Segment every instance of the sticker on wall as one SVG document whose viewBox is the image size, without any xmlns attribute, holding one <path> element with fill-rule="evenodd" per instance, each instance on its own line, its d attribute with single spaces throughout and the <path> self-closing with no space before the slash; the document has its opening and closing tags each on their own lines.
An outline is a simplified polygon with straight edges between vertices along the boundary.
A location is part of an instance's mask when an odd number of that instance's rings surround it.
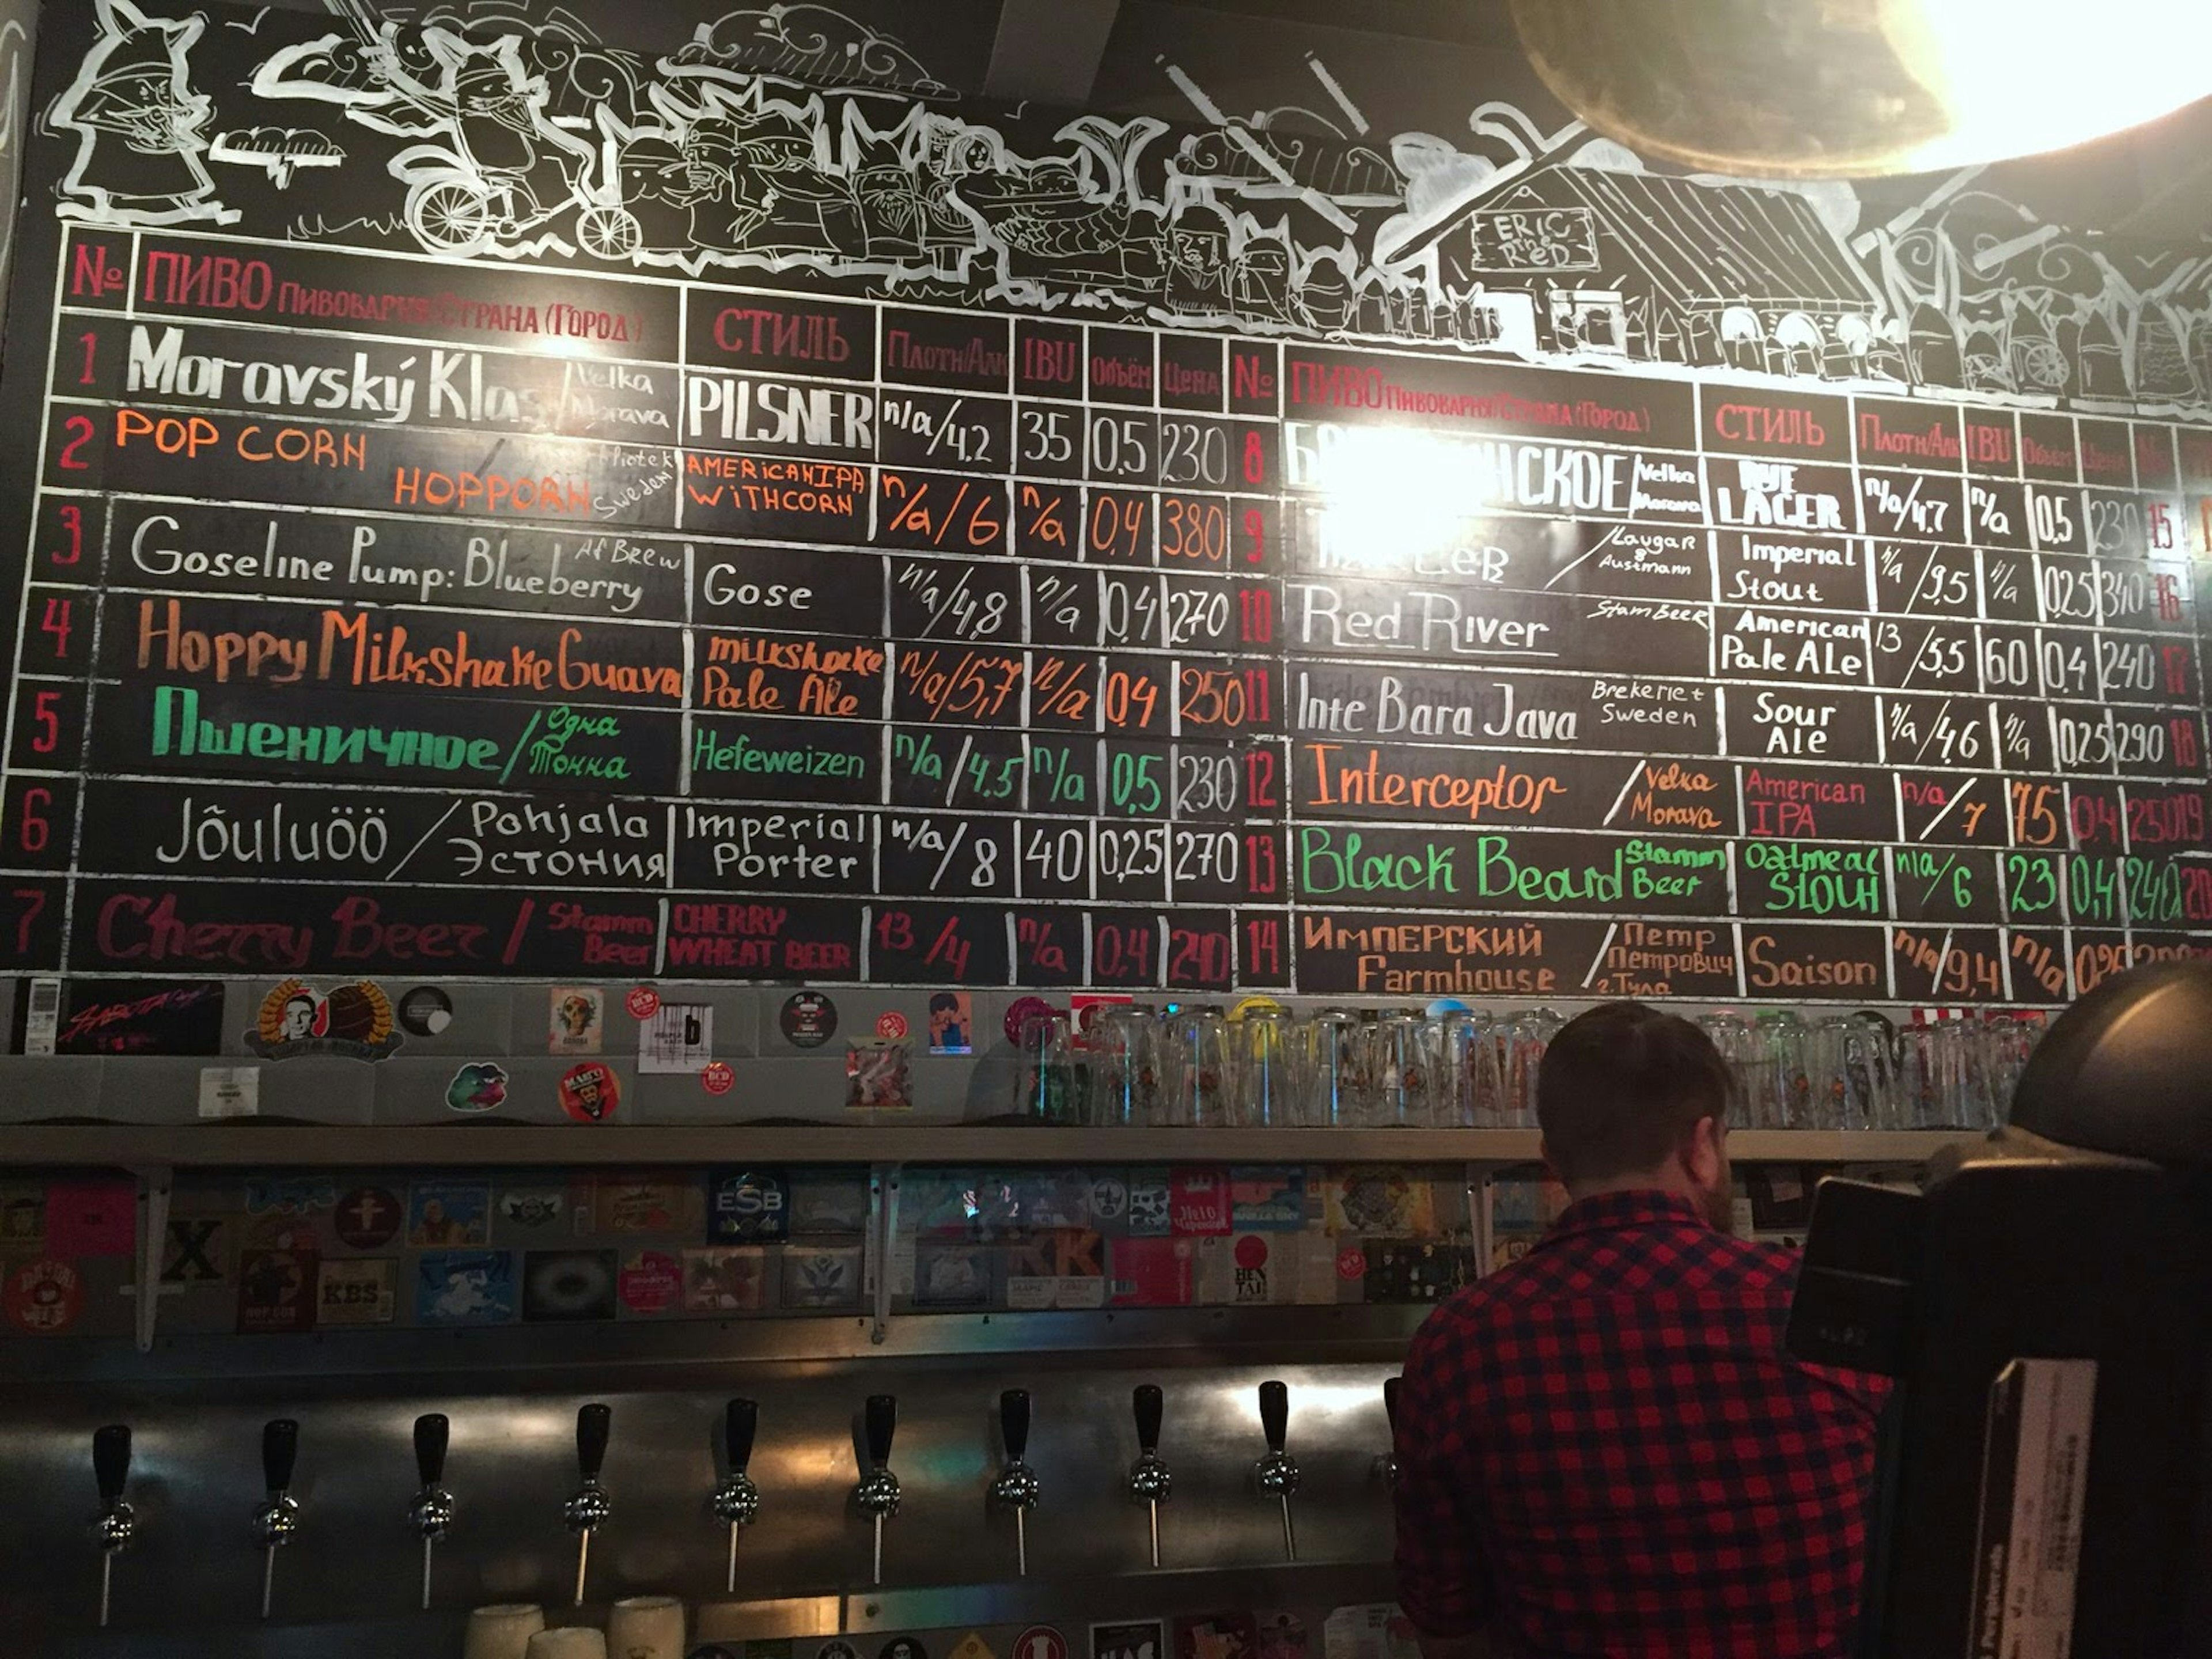
<svg viewBox="0 0 2212 1659">
<path fill-rule="evenodd" d="M 236 1330 L 242 1334 L 307 1331 L 313 1324 L 318 1256 L 306 1251 L 254 1250 L 242 1255 L 240 1269 Z"/>
<path fill-rule="evenodd" d="M 933 1055 L 963 1055 L 973 1053 L 973 1012 L 971 994 L 964 991 L 933 993 L 927 1004 L 928 1052 Z"/>
<path fill-rule="evenodd" d="M 603 1050 L 605 1015 L 605 992 L 597 987 L 553 987 L 549 989 L 549 1052 L 555 1054 L 598 1054 Z"/>
<path fill-rule="evenodd" d="M 513 1319 L 515 1306 L 513 1253 L 504 1251 L 444 1251 L 426 1255 L 418 1259 L 416 1278 L 416 1316 L 418 1323 L 434 1327 L 504 1323 Z"/>
<path fill-rule="evenodd" d="M 382 988 L 368 980 L 343 983 L 324 992 L 297 978 L 279 983 L 264 997 L 256 1026 L 244 1036 L 247 1048 L 264 1058 L 280 1060 L 302 1055 L 333 1055 L 368 1061 L 385 1060 L 402 1047 L 391 1005 Z"/>
<path fill-rule="evenodd" d="M 1427 1181 L 1399 1167 L 1376 1165 L 1329 1169 L 1325 1192 L 1325 1224 L 1328 1234 L 1377 1234 L 1400 1237 L 1427 1237 L 1437 1231 L 1431 1188 Z"/>
<path fill-rule="evenodd" d="M 1172 1233 L 1180 1236 L 1219 1236 L 1231 1231 L 1231 1185 L 1225 1172 L 1218 1166 L 1180 1167 L 1171 1172 L 1170 1185 L 1170 1223 Z"/>
<path fill-rule="evenodd" d="M 1158 1620 L 1092 1624 L 1090 1627 L 1091 1659 L 1172 1659 L 1164 1651 L 1165 1641 L 1164 1626 Z"/>
<path fill-rule="evenodd" d="M 197 1115 L 203 1120 L 229 1120 L 258 1115 L 260 1067 L 248 1066 L 210 1066 L 199 1069 Z"/>
<path fill-rule="evenodd" d="M 495 1062 L 483 1061 L 467 1064 L 459 1068 L 447 1087 L 446 1102 L 450 1110 L 475 1115 L 495 1110 L 507 1100 L 510 1079 L 505 1069 Z"/>
<path fill-rule="evenodd" d="M 216 1055 L 222 1052 L 225 987 L 220 981 L 69 981 L 63 987 L 64 1010 L 58 1023 L 52 1052 L 61 1054 Z"/>
<path fill-rule="evenodd" d="M 1087 1044 L 1094 1025 L 1110 1009 L 1131 1005 L 1134 999 L 1127 994 L 1096 993 L 1071 994 L 1069 1015 L 1071 1033 L 1078 1046 Z"/>
<path fill-rule="evenodd" d="M 1108 1241 L 1109 1272 L 1107 1288 L 1109 1305 L 1137 1307 L 1180 1307 L 1190 1305 L 1194 1298 L 1195 1260 L 1198 1241 L 1188 1238 L 1135 1237 Z"/>
<path fill-rule="evenodd" d="M 60 1257 L 100 1257 L 128 1255 L 135 1247 L 137 1223 L 136 1188 L 128 1182 L 94 1181 L 50 1182 L 46 1193 L 45 1216 L 47 1249 Z"/>
<path fill-rule="evenodd" d="M 866 1178 L 859 1173 L 847 1175 L 816 1170 L 794 1174 L 790 1186 L 791 1231 L 797 1235 L 860 1234 L 866 1228 L 868 1199 Z"/>
<path fill-rule="evenodd" d="M 636 1176 L 604 1176 L 595 1182 L 599 1226 L 609 1233 L 697 1236 L 702 1224 L 704 1206 L 702 1186 L 696 1180 L 649 1179 Z"/>
<path fill-rule="evenodd" d="M 220 1217 L 172 1217 L 167 1220 L 160 1280 L 162 1285 L 186 1285 L 221 1282 L 228 1276 L 229 1234 L 226 1222 Z"/>
<path fill-rule="evenodd" d="M 634 1314 L 649 1316 L 666 1313 L 677 1304 L 684 1292 L 684 1276 L 678 1257 L 664 1250 L 642 1250 L 624 1255 L 617 1279 L 617 1293 L 622 1305 Z"/>
<path fill-rule="evenodd" d="M 559 1095 L 562 1110 L 571 1120 L 581 1123 L 597 1124 L 611 1120 L 620 1105 L 621 1091 L 619 1078 L 604 1061 L 592 1060 L 580 1062 L 569 1069 L 560 1080 Z"/>
<path fill-rule="evenodd" d="M 526 1253 L 522 1297 L 522 1317 L 528 1322 L 594 1321 L 613 1318 L 615 1302 L 616 1252 L 610 1250 L 532 1251 Z"/>
<path fill-rule="evenodd" d="M 734 1086 L 735 1076 L 733 1069 L 727 1061 L 714 1060 L 701 1068 L 700 1081 L 703 1091 L 712 1097 L 719 1097 L 727 1095 Z"/>
<path fill-rule="evenodd" d="M 245 1206 L 247 1215 L 270 1214 L 303 1216 L 335 1206 L 339 1194 L 334 1182 L 309 1176 L 263 1178 L 247 1182 L 245 1190 Z"/>
<path fill-rule="evenodd" d="M 1367 1258 L 1364 1249 L 1357 1246 L 1347 1246 L 1339 1250 L 1335 1258 L 1335 1270 L 1340 1279 L 1349 1282 L 1364 1279 L 1368 1269 Z"/>
<path fill-rule="evenodd" d="M 1069 1651 L 1066 1639 L 1056 1628 L 1041 1625 L 1035 1625 L 1024 1629 L 1015 1640 L 1008 1659 L 1068 1659 Z"/>
<path fill-rule="evenodd" d="M 875 1035 L 880 1040 L 886 1042 L 902 1042 L 908 1036 L 910 1028 L 907 1015 L 896 1010 L 885 1012 L 878 1016 L 875 1023 Z"/>
<path fill-rule="evenodd" d="M 1287 1612 L 1262 1613 L 1256 1617 L 1257 1659 L 1309 1659 L 1310 1635 L 1304 1621 Z"/>
<path fill-rule="evenodd" d="M 655 1075 L 679 1074 L 696 1072 L 713 1058 L 714 1009 L 708 1004 L 662 1004 L 639 1025 L 638 1069 L 641 1074 Z"/>
<path fill-rule="evenodd" d="M 562 1188 L 534 1187 L 503 1189 L 498 1200 L 498 1212 L 501 1224 L 532 1232 L 549 1227 L 559 1220 L 568 1207 L 568 1192 Z"/>
<path fill-rule="evenodd" d="M 1002 1024 L 1005 1037 L 1009 1043 L 1018 1045 L 1024 1028 L 1036 1020 L 1054 1018 L 1058 1012 L 1052 1005 L 1036 996 L 1024 996 L 1015 1000 L 1006 1011 Z"/>
<path fill-rule="evenodd" d="M 788 1236 L 790 1211 L 789 1186 L 785 1176 L 777 1171 L 736 1169 L 714 1171 L 709 1178 L 708 1228 L 709 1242 L 765 1242 L 782 1240 Z"/>
<path fill-rule="evenodd" d="M 767 1279 L 767 1251 L 761 1247 L 712 1247 L 683 1251 L 684 1304 L 686 1312 L 711 1313 L 758 1310 L 764 1305 Z"/>
<path fill-rule="evenodd" d="M 911 1075 L 906 1044 L 894 1042 L 848 1042 L 847 1057 L 848 1109 L 902 1111 L 912 1109 Z"/>
<path fill-rule="evenodd" d="M 632 1018 L 642 1021 L 651 1018 L 661 1007 L 661 1000 L 656 989 L 650 986 L 641 985 L 634 988 L 625 994 L 624 1006 Z"/>
<path fill-rule="evenodd" d="M 0 1186 L 0 1246 L 18 1246 L 38 1243 L 45 1236 L 45 1186 L 33 1183 L 10 1183 Z"/>
<path fill-rule="evenodd" d="M 786 1310 L 823 1310 L 858 1307 L 860 1296 L 861 1251 L 859 1246 L 811 1249 L 787 1245 L 783 1255 L 780 1304 Z"/>
<path fill-rule="evenodd" d="M 410 1188 L 408 1243 L 415 1249 L 435 1249 L 488 1243 L 489 1186 L 454 1181 L 418 1183 Z"/>
<path fill-rule="evenodd" d="M 913 1298 L 915 1307 L 943 1310 L 986 1308 L 995 1301 L 994 1267 L 998 1253 L 996 1246 L 923 1243 L 916 1245 Z"/>
<path fill-rule="evenodd" d="M 1370 1304 L 1425 1304 L 1442 1301 L 1474 1279 L 1474 1252 L 1470 1247 L 1434 1242 L 1391 1241 L 1368 1243 L 1369 1265 L 1364 1286 L 1364 1299 Z"/>
<path fill-rule="evenodd" d="M 1304 1228 L 1306 1212 L 1305 1170 L 1302 1166 L 1274 1167 L 1232 1166 L 1230 1171 L 1232 1225 L 1237 1230 L 1297 1232 Z"/>
<path fill-rule="evenodd" d="M 324 1242 L 322 1230 L 315 1218 L 295 1213 L 276 1212 L 248 1219 L 240 1242 L 240 1252 L 252 1250 L 320 1254 Z"/>
<path fill-rule="evenodd" d="M 1256 1647 L 1256 1627 L 1249 1613 L 1202 1614 L 1179 1618 L 1175 1622 L 1175 1659 L 1252 1659 Z"/>
<path fill-rule="evenodd" d="M 319 1268 L 315 1322 L 321 1327 L 373 1325 L 392 1322 L 395 1309 L 396 1261 L 389 1257 L 321 1261 Z"/>
<path fill-rule="evenodd" d="M 964 1634 L 947 1653 L 945 1659 L 997 1659 L 996 1655 L 979 1632 L 971 1631 Z"/>
<path fill-rule="evenodd" d="M 404 993 L 398 1006 L 398 1022 L 405 1030 L 419 1037 L 433 1037 L 441 1034 L 451 1025 L 454 1009 L 450 995 L 441 988 L 434 986 L 417 986 Z"/>
<path fill-rule="evenodd" d="M 352 1189 L 340 1199 L 334 1212 L 333 1230 L 340 1242 L 356 1249 L 373 1250 L 381 1247 L 397 1235 L 405 1215 L 397 1195 L 384 1188 L 365 1186 Z"/>
<path fill-rule="evenodd" d="M 860 1659 L 857 1650 L 851 1644 L 841 1639 L 832 1639 L 823 1644 L 816 1651 L 815 1659 Z"/>
<path fill-rule="evenodd" d="M 11 1325 L 31 1335 L 52 1335 L 64 1334 L 76 1324 L 83 1304 L 83 1282 L 81 1272 L 74 1263 L 47 1258 L 12 1265 L 7 1268 L 4 1283 L 0 1283 L 0 1308 Z"/>
<path fill-rule="evenodd" d="M 779 1028 L 787 1043 L 802 1049 L 817 1049 L 829 1042 L 837 1030 L 838 1014 L 835 1003 L 826 994 L 814 991 L 798 991 L 786 999 L 779 1012 Z"/>
<path fill-rule="evenodd" d="M 878 1659 L 928 1659 L 927 1650 L 917 1638 L 904 1635 L 893 1638 L 878 1650 Z"/>
</svg>

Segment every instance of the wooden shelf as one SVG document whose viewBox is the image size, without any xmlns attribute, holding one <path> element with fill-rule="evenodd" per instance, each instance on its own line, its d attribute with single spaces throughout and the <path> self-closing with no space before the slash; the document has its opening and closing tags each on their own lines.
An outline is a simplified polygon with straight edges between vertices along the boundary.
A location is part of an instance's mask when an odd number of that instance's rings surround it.
<svg viewBox="0 0 2212 1659">
<path fill-rule="evenodd" d="M 1415 1162 L 1508 1164 L 1536 1160 L 1539 1138 L 1535 1130 L 1099 1129 L 986 1125 L 641 1127 L 623 1128 L 464 1126 L 225 1126 L 29 1125 L 0 1127 L 0 1166 L 214 1167 L 501 1166 L 758 1164 L 1070 1164 Z M 1915 1164 L 1948 1146 L 1978 1142 L 1981 1135 L 1959 1132 L 1733 1132 L 1729 1141 L 1735 1162 Z"/>
</svg>

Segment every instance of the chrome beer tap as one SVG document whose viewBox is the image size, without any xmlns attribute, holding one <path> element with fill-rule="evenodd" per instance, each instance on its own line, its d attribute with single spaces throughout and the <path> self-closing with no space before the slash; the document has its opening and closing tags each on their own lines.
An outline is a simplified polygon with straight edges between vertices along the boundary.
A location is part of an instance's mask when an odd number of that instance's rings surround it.
<svg viewBox="0 0 2212 1659">
<path fill-rule="evenodd" d="M 449 1419 L 442 1413 L 428 1413 L 417 1417 L 413 1426 L 413 1440 L 419 1480 L 418 1490 L 408 1510 L 408 1523 L 422 1542 L 421 1606 L 425 1612 L 430 1607 L 433 1554 L 435 1544 L 447 1537 L 455 1516 L 454 1496 L 441 1485 L 449 1441 Z"/>
<path fill-rule="evenodd" d="M 761 1508 L 761 1495 L 746 1472 L 757 1434 L 758 1407 L 754 1401 L 735 1397 L 726 1404 L 725 1436 L 728 1474 L 714 1491 L 712 1500 L 714 1514 L 728 1525 L 727 1592 L 735 1592 L 740 1531 L 756 1522 Z"/>
<path fill-rule="evenodd" d="M 1390 1449 L 1376 1461 L 1376 1472 L 1387 1487 L 1395 1487 L 1399 1476 L 1399 1468 L 1395 1454 L 1401 1376 L 1394 1375 L 1383 1380 L 1382 1389 L 1387 1420 L 1390 1434 Z"/>
<path fill-rule="evenodd" d="M 1258 1402 L 1268 1453 L 1255 1465 L 1255 1473 L 1260 1491 L 1279 1499 L 1286 1560 L 1295 1562 L 1297 1556 L 1291 1498 L 1300 1482 L 1299 1467 L 1285 1452 L 1287 1422 L 1287 1389 L 1284 1382 L 1271 1380 L 1260 1384 Z"/>
<path fill-rule="evenodd" d="M 94 1526 L 94 1538 L 102 1553 L 98 1626 L 104 1629 L 108 1626 L 112 1565 L 116 1556 L 131 1544 L 135 1532 L 135 1512 L 124 1498 L 131 1453 L 131 1431 L 127 1424 L 106 1425 L 96 1431 L 93 1441 L 93 1459 L 101 1510 Z"/>
<path fill-rule="evenodd" d="M 887 1466 L 896 1428 L 896 1404 L 894 1395 L 878 1395 L 867 1397 L 864 1416 L 864 1435 L 869 1465 L 855 1488 L 855 1502 L 861 1513 L 872 1519 L 873 1528 L 872 1584 L 880 1586 L 882 1578 L 884 1526 L 886 1520 L 898 1511 L 902 1494 L 898 1480 Z"/>
<path fill-rule="evenodd" d="M 573 1604 L 582 1606 L 592 1534 L 611 1517 L 611 1500 L 599 1481 L 611 1433 L 611 1407 L 595 1402 L 579 1407 L 576 1437 L 580 1474 L 583 1485 L 563 1504 L 563 1521 L 568 1530 L 577 1535 L 579 1543 Z"/>
<path fill-rule="evenodd" d="M 264 1620 L 270 1618 L 272 1601 L 274 1565 L 277 1551 L 295 1540 L 301 1524 L 301 1505 L 288 1494 L 296 1461 L 299 1426 L 295 1419 L 273 1419 L 264 1425 L 262 1445 L 262 1461 L 268 1498 L 254 1516 L 254 1537 L 265 1555 L 259 1614 Z"/>
<path fill-rule="evenodd" d="M 992 1486 L 989 1495 L 994 1503 L 1012 1509 L 1016 1521 L 1018 1576 L 1026 1577 L 1026 1515 L 1037 1503 L 1041 1494 L 1041 1481 L 1024 1460 L 1030 1417 L 1030 1400 L 1026 1389 L 1003 1390 L 1000 1401 L 1000 1422 L 1007 1462 Z"/>
<path fill-rule="evenodd" d="M 1148 1506 L 1151 1565 L 1157 1569 L 1160 1565 L 1159 1505 L 1172 1495 L 1172 1474 L 1157 1454 L 1163 1419 L 1164 1396 L 1158 1385 L 1144 1384 L 1133 1389 L 1133 1401 L 1139 1455 L 1129 1471 L 1127 1487 L 1132 1498 Z"/>
</svg>

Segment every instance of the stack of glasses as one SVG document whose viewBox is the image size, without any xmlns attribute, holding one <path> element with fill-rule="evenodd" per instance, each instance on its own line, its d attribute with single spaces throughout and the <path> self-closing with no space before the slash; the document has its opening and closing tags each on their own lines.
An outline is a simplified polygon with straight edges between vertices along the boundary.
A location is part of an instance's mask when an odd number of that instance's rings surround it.
<svg viewBox="0 0 2212 1659">
<path fill-rule="evenodd" d="M 1138 1003 L 1107 1008 L 1077 1043 L 1065 1019 L 1035 1020 L 1023 1029 L 1017 1111 L 1048 1122 L 1098 1127 L 1504 1127 L 1533 1126 L 1535 1071 L 1560 1016 L 1541 1010 L 1502 1016 L 1457 1010 L 1435 1018 L 1407 1008 L 1362 1015 L 1334 1008 L 1301 1019 L 1281 1007 L 1257 1006 L 1231 1021 L 1217 1005 L 1184 1006 L 1165 1012 Z"/>
<path fill-rule="evenodd" d="M 1325 1010 L 1303 1018 L 1279 1006 L 1260 1006 L 1231 1020 L 1217 1004 L 1155 1008 L 1134 1003 L 1107 1007 L 1079 1040 L 1064 1018 L 1034 1019 L 1021 1032 L 1015 1109 L 1020 1115 L 1070 1127 L 1533 1127 L 1537 1069 L 1563 1016 L 1544 1008 L 1515 1012 Z M 2002 1122 L 2020 1073 L 2048 1022 L 2039 1012 L 1918 1021 L 1899 1030 L 1874 1013 L 1802 1016 L 1788 1010 L 1698 1016 L 1735 1076 L 1729 1123 L 1741 1128 L 1849 1130 L 1989 1129 Z"/>
</svg>

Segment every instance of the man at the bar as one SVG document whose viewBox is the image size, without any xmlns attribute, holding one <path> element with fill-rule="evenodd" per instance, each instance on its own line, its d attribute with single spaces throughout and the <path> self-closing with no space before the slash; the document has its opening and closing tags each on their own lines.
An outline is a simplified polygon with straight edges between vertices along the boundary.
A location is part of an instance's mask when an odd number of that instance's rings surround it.
<svg viewBox="0 0 2212 1659">
<path fill-rule="evenodd" d="M 1563 1028 L 1541 1061 L 1537 1105 L 1545 1158 L 1572 1201 L 1530 1254 L 1445 1303 L 1416 1335 L 1406 1365 L 1395 1451 L 1399 1597 L 1427 1659 L 1602 1656 L 1608 1659 L 1845 1659 L 1857 1618 L 1878 1411 L 1886 1383 L 1802 1364 L 1783 1346 L 1797 1260 L 1793 1251 L 1734 1237 L 1726 1124 L 1732 1076 L 1709 1037 L 1691 1022 L 1631 1001 L 1593 1008 Z"/>
</svg>

